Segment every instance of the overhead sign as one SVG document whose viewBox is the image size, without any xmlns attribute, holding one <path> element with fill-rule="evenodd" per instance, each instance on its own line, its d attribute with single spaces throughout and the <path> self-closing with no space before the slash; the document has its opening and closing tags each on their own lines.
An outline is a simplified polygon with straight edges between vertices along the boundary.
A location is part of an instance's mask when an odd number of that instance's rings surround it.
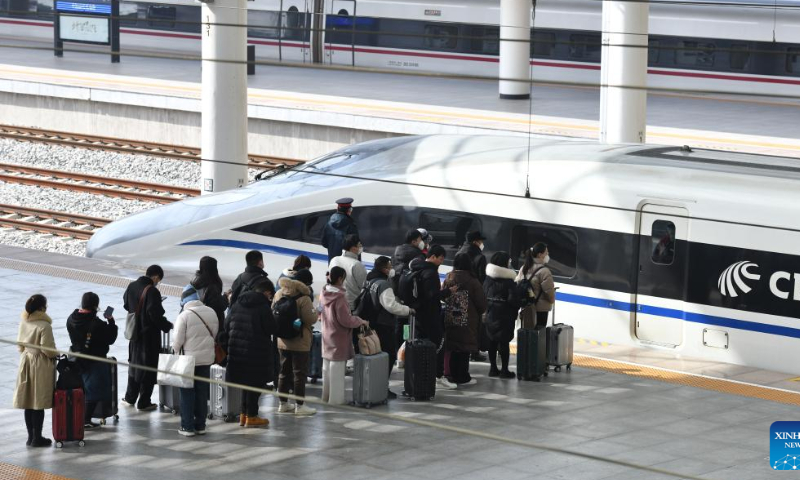
<svg viewBox="0 0 800 480">
<path fill-rule="evenodd" d="M 111 4 L 105 3 L 105 4 L 73 2 L 63 1 L 56 1 L 56 10 L 60 12 L 66 12 L 83 13 L 99 15 L 111 15 Z"/>
<path fill-rule="evenodd" d="M 61 40 L 68 41 L 72 41 L 98 43 L 106 44 L 110 43 L 109 28 L 109 19 L 101 17 L 59 15 L 60 36 Z"/>
</svg>

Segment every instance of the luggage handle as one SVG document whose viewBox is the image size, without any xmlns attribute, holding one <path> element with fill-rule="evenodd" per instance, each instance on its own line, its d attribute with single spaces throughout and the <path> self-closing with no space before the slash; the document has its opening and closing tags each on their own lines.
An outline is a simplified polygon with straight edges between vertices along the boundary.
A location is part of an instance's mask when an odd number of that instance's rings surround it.
<svg viewBox="0 0 800 480">
<path fill-rule="evenodd" d="M 416 318 L 415 314 L 409 314 L 409 324 L 410 326 L 409 337 L 408 341 L 411 342 L 416 338 Z"/>
<path fill-rule="evenodd" d="M 555 323 L 555 315 L 556 303 L 555 301 L 553 302 L 552 319 L 552 324 L 554 327 Z M 554 287 L 554 300 L 558 290 L 559 290 L 560 287 Z"/>
</svg>

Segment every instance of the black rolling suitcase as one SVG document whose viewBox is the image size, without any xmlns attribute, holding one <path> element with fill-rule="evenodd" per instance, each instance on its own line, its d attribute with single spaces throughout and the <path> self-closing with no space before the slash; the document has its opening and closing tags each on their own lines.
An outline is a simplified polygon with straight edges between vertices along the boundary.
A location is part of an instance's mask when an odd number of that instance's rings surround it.
<svg viewBox="0 0 800 480">
<path fill-rule="evenodd" d="M 547 330 L 543 328 L 530 329 L 522 328 L 517 331 L 517 377 L 521 380 L 531 380 L 540 381 L 542 376 L 547 376 Z"/>
<path fill-rule="evenodd" d="M 114 364 L 103 364 L 110 369 L 111 385 L 110 401 L 106 402 L 98 402 L 92 414 L 92 418 L 100 418 L 100 425 L 106 425 L 106 418 L 111 418 L 115 421 L 119 421 L 118 408 L 118 378 L 116 358 L 114 357 L 108 357 L 109 360 L 113 360 Z"/>
<path fill-rule="evenodd" d="M 437 346 L 429 340 L 415 338 L 415 317 L 409 317 L 410 325 L 410 339 L 406 342 L 405 355 L 404 378 L 404 395 L 414 400 L 429 400 L 435 397 L 437 361 Z"/>
<path fill-rule="evenodd" d="M 159 393 L 159 407 L 170 411 L 174 414 L 179 414 L 180 398 L 180 389 L 176 387 L 165 385 L 158 385 Z M 162 334 L 162 345 L 160 353 L 169 354 L 173 353 L 170 343 L 170 333 L 168 332 Z"/>
</svg>

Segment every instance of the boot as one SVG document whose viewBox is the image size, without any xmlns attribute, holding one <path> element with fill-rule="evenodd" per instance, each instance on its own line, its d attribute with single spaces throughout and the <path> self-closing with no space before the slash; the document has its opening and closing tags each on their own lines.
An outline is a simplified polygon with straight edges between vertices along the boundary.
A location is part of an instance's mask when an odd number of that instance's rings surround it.
<svg viewBox="0 0 800 480">
<path fill-rule="evenodd" d="M 269 419 L 264 419 L 257 416 L 253 417 L 248 416 L 245 424 L 245 428 L 255 428 L 268 427 L 269 423 Z"/>
<path fill-rule="evenodd" d="M 33 431 L 31 413 L 29 410 L 25 410 L 24 413 L 26 426 L 28 437 L 26 442 L 26 446 L 31 446 L 33 438 Z"/>
<path fill-rule="evenodd" d="M 52 445 L 52 440 L 47 438 L 42 437 L 42 424 L 34 425 L 33 432 L 33 438 L 31 444 L 32 447 L 48 447 Z"/>
<path fill-rule="evenodd" d="M 246 424 L 247 419 L 247 415 L 243 413 L 239 415 L 239 425 L 240 427 L 244 427 Z"/>
</svg>

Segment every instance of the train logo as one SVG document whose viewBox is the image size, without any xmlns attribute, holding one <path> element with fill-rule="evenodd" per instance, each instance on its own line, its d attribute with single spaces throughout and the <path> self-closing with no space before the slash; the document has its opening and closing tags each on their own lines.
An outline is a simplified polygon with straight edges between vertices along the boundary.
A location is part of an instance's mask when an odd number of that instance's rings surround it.
<svg viewBox="0 0 800 480">
<path fill-rule="evenodd" d="M 720 276 L 718 282 L 718 289 L 723 296 L 728 296 L 734 298 L 740 294 L 747 294 L 753 289 L 748 286 L 744 279 L 758 281 L 761 277 L 759 274 L 748 271 L 751 267 L 758 268 L 757 264 L 747 261 L 741 261 L 731 265 L 724 270 Z"/>
</svg>

